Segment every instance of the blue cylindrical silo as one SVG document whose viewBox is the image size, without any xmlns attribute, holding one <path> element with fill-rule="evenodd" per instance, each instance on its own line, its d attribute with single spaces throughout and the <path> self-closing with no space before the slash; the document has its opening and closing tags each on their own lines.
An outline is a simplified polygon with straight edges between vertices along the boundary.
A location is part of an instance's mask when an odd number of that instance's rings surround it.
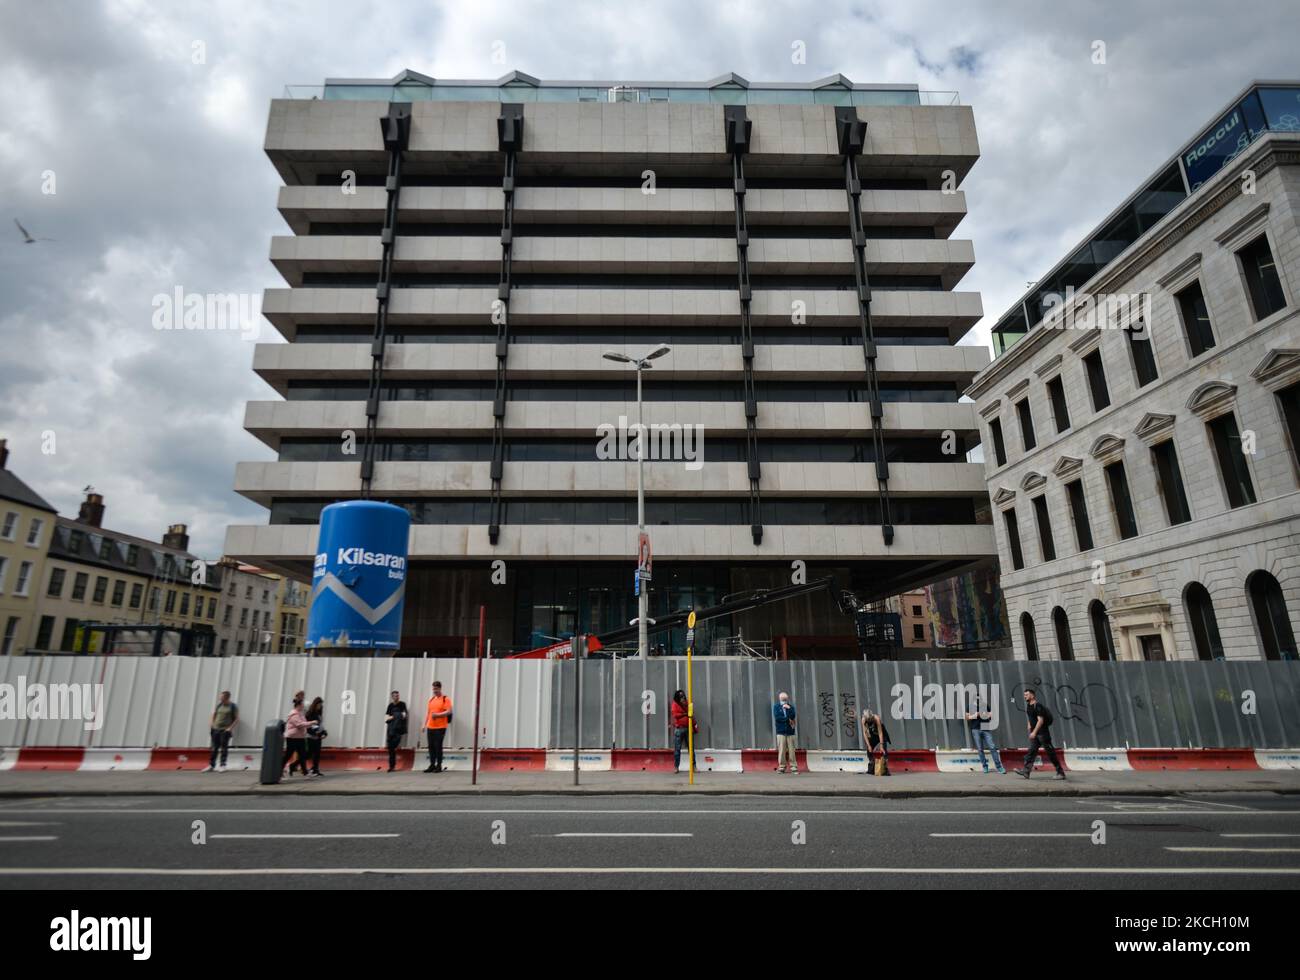
<svg viewBox="0 0 1300 980">
<path fill-rule="evenodd" d="M 407 511 L 392 504 L 369 501 L 345 501 L 326 506 L 321 513 L 319 541 L 314 565 L 312 595 L 305 646 L 309 648 L 358 648 L 397 649 L 400 645 L 407 563 L 410 517 Z"/>
</svg>

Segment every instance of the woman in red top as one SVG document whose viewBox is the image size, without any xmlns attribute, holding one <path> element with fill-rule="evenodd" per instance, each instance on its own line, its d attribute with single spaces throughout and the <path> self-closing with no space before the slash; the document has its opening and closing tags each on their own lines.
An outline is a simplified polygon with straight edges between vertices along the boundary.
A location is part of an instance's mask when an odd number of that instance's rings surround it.
<svg viewBox="0 0 1300 980">
<path fill-rule="evenodd" d="M 676 773 L 681 771 L 680 764 L 683 744 L 688 743 L 688 727 L 691 723 L 686 695 L 684 691 L 678 690 L 674 693 L 671 705 L 671 716 L 673 732 L 674 756 L 674 766 Z M 691 743 L 691 768 L 695 769 L 695 760 L 693 748 Z M 698 723 L 694 727 L 694 732 L 698 733 Z"/>
</svg>

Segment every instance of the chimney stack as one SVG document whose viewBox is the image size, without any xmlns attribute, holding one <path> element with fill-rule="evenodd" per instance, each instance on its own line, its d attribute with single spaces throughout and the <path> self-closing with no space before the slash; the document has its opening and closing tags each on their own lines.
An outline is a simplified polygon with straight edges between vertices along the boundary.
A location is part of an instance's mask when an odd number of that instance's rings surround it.
<svg viewBox="0 0 1300 980">
<path fill-rule="evenodd" d="M 105 508 L 102 495 L 94 492 L 88 493 L 85 500 L 80 506 L 78 521 L 85 524 L 96 527 L 101 527 Z"/>
<path fill-rule="evenodd" d="M 162 545 L 181 551 L 188 551 L 189 539 L 187 532 L 187 524 L 174 524 L 169 526 L 167 533 L 162 537 Z"/>
<path fill-rule="evenodd" d="M 7 439 L 0 439 L 0 470 L 5 470 L 8 456 Z"/>
</svg>

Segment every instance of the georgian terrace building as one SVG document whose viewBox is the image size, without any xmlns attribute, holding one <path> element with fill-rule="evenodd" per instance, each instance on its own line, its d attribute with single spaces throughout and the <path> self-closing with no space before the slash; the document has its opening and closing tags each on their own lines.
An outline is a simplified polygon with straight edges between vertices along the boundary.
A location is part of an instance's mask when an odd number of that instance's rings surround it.
<svg viewBox="0 0 1300 980">
<path fill-rule="evenodd" d="M 983 427 L 987 480 L 994 511 L 1004 589 L 1017 659 L 1295 659 L 1300 607 L 1300 245 L 1300 84 L 1254 83 L 1039 283 L 993 329 L 996 358 L 969 386 Z"/>
</svg>

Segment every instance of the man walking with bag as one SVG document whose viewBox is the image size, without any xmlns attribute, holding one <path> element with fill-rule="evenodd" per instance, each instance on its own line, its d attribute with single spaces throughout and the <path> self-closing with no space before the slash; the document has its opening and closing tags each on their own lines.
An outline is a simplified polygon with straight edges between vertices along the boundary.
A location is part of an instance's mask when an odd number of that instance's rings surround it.
<svg viewBox="0 0 1300 980">
<path fill-rule="evenodd" d="M 385 711 L 386 734 L 386 743 L 389 763 L 388 772 L 396 771 L 397 751 L 407 733 L 408 723 L 407 705 L 401 700 L 399 691 L 392 691 L 390 697 L 390 701 Z"/>
<path fill-rule="evenodd" d="M 1029 779 L 1034 762 L 1041 747 L 1056 770 L 1056 780 L 1065 780 L 1066 776 L 1058 759 L 1051 737 L 1050 726 L 1054 719 L 1050 710 L 1038 702 L 1034 690 L 1026 687 L 1024 694 L 1028 724 L 1030 744 L 1022 768 L 1015 770 L 1016 774 Z"/>
</svg>

